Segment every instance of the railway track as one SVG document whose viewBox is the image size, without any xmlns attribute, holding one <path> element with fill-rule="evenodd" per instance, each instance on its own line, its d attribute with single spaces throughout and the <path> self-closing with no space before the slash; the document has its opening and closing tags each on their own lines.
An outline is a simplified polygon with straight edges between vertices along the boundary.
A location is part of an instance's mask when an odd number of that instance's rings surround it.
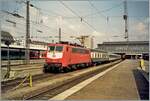
<svg viewBox="0 0 150 101">
<path fill-rule="evenodd" d="M 35 84 L 46 83 L 46 85 L 48 81 L 54 82 L 52 81 L 54 81 L 55 83 L 56 84 L 51 83 L 49 86 L 49 82 L 47 86 L 40 87 L 39 89 L 23 94 L 23 96 L 17 95 L 11 97 L 13 98 L 11 98 L 6 94 L 7 97 L 6 98 L 8 97 L 8 99 L 19 99 L 32 100 L 36 99 L 41 100 L 48 99 L 65 90 L 66 89 L 67 89 L 78 83 L 79 83 L 84 80 L 89 78 L 99 73 L 100 72 L 101 72 L 118 63 L 122 61 L 117 61 L 109 64 L 105 64 L 101 65 L 102 68 L 96 69 L 93 70 L 92 67 L 89 68 L 79 69 L 79 70 L 66 73 L 52 74 L 44 74 L 43 76 L 43 74 L 33 77 L 33 86 L 35 82 Z M 8 82 L 10 83 L 6 83 L 5 81 L 5 85 L 3 82 L 2 85 L 2 92 L 7 91 L 11 88 L 12 88 L 12 86 L 16 84 L 14 83 L 15 84 Z M 83 72 L 87 69 L 87 70 L 89 69 L 91 68 L 92 69 L 88 72 Z M 65 77 L 69 78 L 68 77 L 71 79 L 66 79 L 60 82 L 63 78 L 67 78 Z M 26 88 L 26 85 L 23 85 L 25 86 L 19 89 L 22 90 L 24 88 Z M 59 81 L 55 80 L 56 79 L 60 79 Z M 76 75 L 78 73 L 81 75 Z M 95 66 L 98 67 L 99 67 L 99 66 Z M 16 81 L 11 81 L 14 82 Z M 9 93 L 11 93 L 10 91 Z M 56 82 L 55 81 L 58 81 Z"/>
<path fill-rule="evenodd" d="M 1 89 L 2 93 L 12 89 L 20 84 L 25 78 L 26 77 L 22 78 L 17 78 L 14 80 L 5 81 L 1 82 Z M 51 77 L 55 75 L 56 74 L 37 74 L 39 75 L 34 75 L 32 78 L 33 82 L 36 82 L 41 79 Z M 29 80 L 26 80 L 22 86 L 23 87 L 24 87 L 28 86 Z M 19 86 L 19 88 L 20 88 L 20 87 Z"/>
<path fill-rule="evenodd" d="M 36 95 L 35 96 L 31 96 L 24 99 L 27 100 L 40 100 L 38 99 L 43 100 L 47 100 L 60 93 L 66 90 L 79 83 L 97 74 L 113 66 L 117 64 L 117 63 L 114 64 L 104 68 L 99 69 L 95 71 L 87 73 L 83 75 L 77 77 L 73 79 L 68 81 L 68 82 L 63 83 L 63 84 L 53 88 L 47 88 L 46 90 L 42 91 Z"/>
<path fill-rule="evenodd" d="M 55 78 L 70 74 L 72 74 L 72 73 L 77 71 L 72 71 L 73 72 L 66 73 L 58 73 L 60 74 L 56 73 L 58 74 L 54 73 L 56 74 L 52 73 L 40 74 L 35 75 L 32 77 L 33 83 L 33 84 L 36 83 L 44 82 L 51 79 L 55 79 Z M 25 78 L 25 77 L 21 78 L 17 78 L 12 80 L 4 81 L 1 82 L 1 90 L 2 92 L 6 92 L 12 89 L 20 84 Z M 21 87 L 18 88 L 22 88 L 25 87 L 29 85 L 29 79 L 27 79 L 23 84 Z M 86 69 L 87 68 L 81 68 L 83 69 L 78 69 L 78 71 Z"/>
<path fill-rule="evenodd" d="M 5 92 L 12 89 L 21 83 L 25 78 L 26 77 L 22 78 L 17 78 L 12 80 L 4 81 L 1 82 L 1 91 L 4 92 Z M 57 74 L 58 75 L 57 76 L 56 75 L 56 74 L 53 73 L 49 73 L 45 74 L 39 74 L 35 75 L 32 77 L 33 81 L 33 83 L 45 81 L 48 79 L 53 79 L 54 78 L 59 77 L 59 75 L 64 76 L 62 75 L 67 75 L 65 74 Z M 29 79 L 25 81 L 24 84 L 20 87 L 18 88 L 20 88 L 28 86 L 29 80 Z M 85 69 L 87 68 L 83 68 L 81 70 Z M 80 69 L 77 70 L 80 71 Z M 55 77 L 53 76 L 56 76 L 57 77 Z M 32 66 L 31 64 L 30 66 Z M 75 72 L 74 70 L 73 72 Z"/>
</svg>

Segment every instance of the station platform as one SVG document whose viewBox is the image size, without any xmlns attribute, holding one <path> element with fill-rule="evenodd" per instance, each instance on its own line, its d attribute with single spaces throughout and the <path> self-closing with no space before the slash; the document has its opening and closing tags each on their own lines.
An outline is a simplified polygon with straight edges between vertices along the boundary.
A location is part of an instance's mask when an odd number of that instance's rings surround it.
<svg viewBox="0 0 150 101">
<path fill-rule="evenodd" d="M 149 84 L 146 82 L 145 82 L 144 78 L 140 73 L 137 68 L 138 66 L 139 68 L 139 61 L 137 60 L 126 60 L 122 62 L 110 71 L 103 75 L 102 75 L 97 79 L 88 84 L 82 87 L 80 87 L 86 83 L 83 82 L 87 82 L 91 80 L 87 80 L 82 82 L 81 81 L 82 85 L 77 85 L 59 94 L 52 98 L 54 100 L 61 100 L 65 99 L 70 100 L 107 100 L 105 99 L 110 100 L 136 100 L 145 99 L 149 99 L 148 95 L 150 95 L 146 92 L 149 92 Z M 97 75 L 99 75 L 98 73 Z M 78 89 L 80 90 L 77 90 Z"/>
</svg>

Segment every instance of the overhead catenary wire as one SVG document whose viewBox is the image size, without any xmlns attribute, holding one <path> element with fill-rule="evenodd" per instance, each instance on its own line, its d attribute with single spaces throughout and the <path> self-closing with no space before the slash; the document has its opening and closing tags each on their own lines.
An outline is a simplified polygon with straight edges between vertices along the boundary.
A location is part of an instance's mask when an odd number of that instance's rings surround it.
<svg viewBox="0 0 150 101">
<path fill-rule="evenodd" d="M 84 18 L 95 15 L 95 14 L 99 14 L 103 16 L 103 17 L 107 17 L 103 14 L 101 13 L 107 12 L 115 8 L 119 7 L 124 3 L 122 2 L 109 8 L 101 11 L 96 8 L 91 2 L 92 1 L 88 1 L 92 7 L 96 9 L 97 11 L 97 12 L 90 14 L 88 14 L 82 17 Z"/>
<path fill-rule="evenodd" d="M 100 13 L 100 12 L 94 5 L 90 0 L 88 0 L 88 1 L 92 8 L 93 7 L 99 15 L 107 19 L 107 18 L 104 14 Z"/>
<path fill-rule="evenodd" d="M 97 29 L 94 27 L 90 24 L 84 19 L 83 20 L 82 16 L 79 15 L 73 10 L 62 1 L 59 1 L 59 2 L 72 12 L 74 14 L 82 20 L 80 21 L 83 21 L 85 23 L 91 28 L 95 31 Z"/>
<path fill-rule="evenodd" d="M 56 31 L 58 30 L 51 27 L 40 23 L 36 23 L 36 21 L 30 20 L 31 23 L 35 25 L 40 26 L 46 27 Z M 17 23 L 15 24 L 19 24 L 25 26 L 26 23 L 25 22 L 26 18 L 23 17 L 22 20 L 24 20 L 24 23 L 15 22 Z M 7 14 L 9 14 L 13 16 L 12 13 L 11 13 L 7 11 L 1 11 Z M 67 34 L 65 32 L 62 33 Z M 15 18 L 17 18 L 16 16 Z"/>
<path fill-rule="evenodd" d="M 31 6 L 34 7 L 44 14 L 48 15 L 50 17 L 55 17 L 53 18 L 60 16 L 62 16 L 64 18 L 69 19 L 67 18 L 72 19 L 77 19 L 78 17 L 65 16 L 62 14 L 54 12 L 53 11 L 41 8 L 34 5 Z M 26 2 L 22 1 L 22 3 L 26 4 Z M 53 16 L 51 15 L 54 14 Z"/>
</svg>

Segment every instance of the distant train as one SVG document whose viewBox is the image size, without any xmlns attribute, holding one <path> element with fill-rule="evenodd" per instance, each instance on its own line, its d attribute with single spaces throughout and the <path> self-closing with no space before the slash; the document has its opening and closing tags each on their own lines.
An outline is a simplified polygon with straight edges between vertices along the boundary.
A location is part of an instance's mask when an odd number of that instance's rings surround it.
<svg viewBox="0 0 150 101">
<path fill-rule="evenodd" d="M 67 42 L 62 42 L 60 43 L 52 44 L 48 44 L 48 48 L 46 53 L 45 64 L 43 68 L 43 71 L 46 72 L 58 72 L 62 71 L 66 72 L 73 69 L 84 67 L 86 67 L 99 64 L 103 62 L 116 61 L 114 60 L 121 59 L 121 57 L 120 55 L 116 55 L 114 54 L 110 55 L 106 52 L 94 49 L 91 49 L 85 48 L 79 45 L 75 44 L 71 44 Z"/>
<path fill-rule="evenodd" d="M 10 53 L 10 60 L 24 60 L 25 58 L 25 48 L 11 48 L 9 49 Z M 46 51 L 44 50 L 30 49 L 30 59 L 41 59 L 46 57 Z M 5 47 L 1 47 L 1 60 L 7 60 L 7 48 Z"/>
<path fill-rule="evenodd" d="M 145 60 L 149 60 L 149 53 L 143 53 L 142 56 L 143 59 Z"/>
</svg>

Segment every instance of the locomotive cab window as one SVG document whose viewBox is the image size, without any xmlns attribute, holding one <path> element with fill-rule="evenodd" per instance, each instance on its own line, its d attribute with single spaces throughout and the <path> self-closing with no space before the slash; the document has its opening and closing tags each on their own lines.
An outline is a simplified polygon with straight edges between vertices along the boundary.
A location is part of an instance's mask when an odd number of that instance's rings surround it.
<svg viewBox="0 0 150 101">
<path fill-rule="evenodd" d="M 56 51 L 61 52 L 63 50 L 63 46 L 56 46 Z"/>
<path fill-rule="evenodd" d="M 63 46 L 49 46 L 48 49 L 49 52 L 54 51 L 61 52 L 63 50 Z"/>
<path fill-rule="evenodd" d="M 56 46 L 49 46 L 48 49 L 49 53 L 51 51 L 54 51 L 55 47 Z"/>
</svg>

